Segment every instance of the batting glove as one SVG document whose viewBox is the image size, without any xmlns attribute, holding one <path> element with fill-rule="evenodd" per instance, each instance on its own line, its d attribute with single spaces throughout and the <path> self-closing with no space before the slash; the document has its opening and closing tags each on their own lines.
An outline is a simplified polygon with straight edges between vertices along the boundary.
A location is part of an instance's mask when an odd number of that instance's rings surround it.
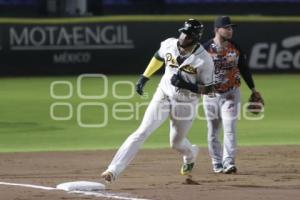
<svg viewBox="0 0 300 200">
<path fill-rule="evenodd" d="M 143 89 L 146 83 L 146 82 L 150 79 L 142 75 L 139 79 L 137 83 L 136 84 L 136 88 L 135 88 L 137 93 L 140 95 L 143 95 Z"/>
<path fill-rule="evenodd" d="M 171 84 L 176 87 L 186 89 L 192 91 L 190 92 L 198 93 L 198 86 L 195 84 L 189 83 L 184 80 L 180 75 L 181 74 L 174 74 L 171 79 Z"/>
</svg>

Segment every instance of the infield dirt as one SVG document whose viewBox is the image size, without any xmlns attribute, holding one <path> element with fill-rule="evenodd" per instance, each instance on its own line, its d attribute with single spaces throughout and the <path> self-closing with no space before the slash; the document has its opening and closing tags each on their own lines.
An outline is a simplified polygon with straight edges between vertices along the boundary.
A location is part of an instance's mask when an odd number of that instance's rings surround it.
<svg viewBox="0 0 300 200">
<path fill-rule="evenodd" d="M 132 197 L 161 200 L 213 200 L 217 199 L 228 200 L 268 199 L 281 200 L 300 199 L 300 146 L 269 146 L 265 147 L 241 147 L 238 151 L 237 161 L 238 173 L 233 175 L 213 174 L 206 147 L 201 149 L 194 171 L 193 180 L 199 184 L 190 185 L 185 183 L 185 178 L 179 174 L 181 163 L 181 156 L 171 149 L 149 150 L 141 150 L 130 165 L 113 184 L 107 185 L 107 192 L 125 195 Z M 38 185 L 52 187 L 64 182 L 83 180 L 101 182 L 100 175 L 111 160 L 116 150 L 96 151 L 54 152 L 30 153 L 0 153 L 0 182 Z M 78 195 L 55 190 L 51 191 L 14 186 L 0 185 L 0 200 L 70 200 L 93 199 L 109 199 L 100 197 Z"/>
</svg>

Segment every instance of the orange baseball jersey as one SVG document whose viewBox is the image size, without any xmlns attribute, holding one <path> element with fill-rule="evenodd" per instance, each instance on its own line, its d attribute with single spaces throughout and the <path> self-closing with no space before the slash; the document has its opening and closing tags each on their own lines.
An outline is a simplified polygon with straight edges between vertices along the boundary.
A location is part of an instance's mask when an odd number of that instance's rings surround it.
<svg viewBox="0 0 300 200">
<path fill-rule="evenodd" d="M 210 40 L 203 45 L 208 52 L 211 56 L 213 60 L 215 69 L 214 75 L 215 89 L 217 93 L 223 93 L 228 91 L 234 88 L 239 88 L 241 83 L 240 78 L 241 74 L 250 89 L 254 88 L 254 83 L 249 69 L 246 63 L 246 57 L 244 53 L 240 49 L 233 41 L 229 41 L 226 47 L 221 49 L 215 44 L 213 40 Z"/>
</svg>

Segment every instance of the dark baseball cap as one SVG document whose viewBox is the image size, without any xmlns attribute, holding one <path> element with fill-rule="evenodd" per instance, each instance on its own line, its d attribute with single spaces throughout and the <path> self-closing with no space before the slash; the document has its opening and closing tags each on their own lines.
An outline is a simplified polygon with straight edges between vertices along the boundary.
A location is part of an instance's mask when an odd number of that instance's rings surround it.
<svg viewBox="0 0 300 200">
<path fill-rule="evenodd" d="M 215 19 L 214 26 L 216 28 L 221 28 L 231 26 L 231 27 L 235 27 L 237 26 L 236 24 L 232 24 L 231 21 L 230 17 L 228 16 L 219 16 Z"/>
</svg>

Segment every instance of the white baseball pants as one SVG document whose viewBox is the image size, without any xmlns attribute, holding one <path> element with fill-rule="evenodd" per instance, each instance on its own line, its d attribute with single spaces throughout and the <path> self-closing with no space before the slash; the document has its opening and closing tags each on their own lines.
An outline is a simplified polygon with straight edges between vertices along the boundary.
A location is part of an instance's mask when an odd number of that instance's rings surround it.
<svg viewBox="0 0 300 200">
<path fill-rule="evenodd" d="M 191 102 L 180 102 L 173 100 L 166 96 L 160 88 L 158 88 L 151 101 L 144 115 L 142 122 L 137 130 L 130 135 L 124 142 L 115 155 L 109 166 L 107 170 L 113 173 L 116 178 L 129 164 L 133 159 L 138 151 L 140 147 L 149 136 L 170 116 L 170 146 L 182 154 L 184 163 L 189 163 L 193 162 L 195 158 L 192 152 L 192 145 L 186 137 L 187 134 L 192 124 L 192 122 L 195 116 L 196 107 L 198 100 L 196 99 Z"/>
<path fill-rule="evenodd" d="M 221 93 L 217 93 L 215 97 L 211 97 L 204 95 L 203 99 L 204 111 L 207 119 L 208 135 L 207 137 L 208 141 L 208 148 L 210 156 L 212 160 L 212 164 L 222 164 L 225 166 L 229 164 L 229 163 L 233 164 L 235 163 L 236 147 L 236 124 L 240 107 L 240 89 L 233 89 L 228 92 L 220 94 Z M 223 151 L 222 146 L 219 140 L 219 132 L 222 125 L 224 133 L 223 142 Z"/>
</svg>

